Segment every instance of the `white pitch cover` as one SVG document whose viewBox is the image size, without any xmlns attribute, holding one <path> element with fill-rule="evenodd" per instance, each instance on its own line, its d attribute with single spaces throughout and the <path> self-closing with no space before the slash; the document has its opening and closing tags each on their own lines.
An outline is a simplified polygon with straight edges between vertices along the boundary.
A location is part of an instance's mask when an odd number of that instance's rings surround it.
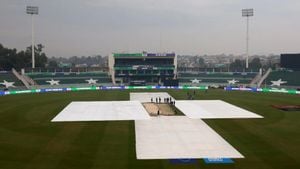
<svg viewBox="0 0 300 169">
<path fill-rule="evenodd" d="M 93 101 L 91 102 L 72 102 L 55 117 L 52 121 L 53 122 L 76 121 L 104 121 L 125 120 L 141 120 L 150 119 L 149 115 L 140 102 L 136 101 Z"/>
<path fill-rule="evenodd" d="M 228 119 L 235 118 L 263 118 L 263 117 L 254 113 L 236 106 L 228 103 L 221 100 L 177 100 L 175 106 L 187 116 L 190 118 L 195 119 L 223 119 L 230 118 Z"/>
<path fill-rule="evenodd" d="M 185 116 L 160 116 L 151 118 L 151 120 L 135 120 L 136 142 L 136 149 L 137 159 L 171 159 L 194 158 L 245 158 L 241 154 L 203 121 L 199 119 L 191 119 Z"/>
</svg>

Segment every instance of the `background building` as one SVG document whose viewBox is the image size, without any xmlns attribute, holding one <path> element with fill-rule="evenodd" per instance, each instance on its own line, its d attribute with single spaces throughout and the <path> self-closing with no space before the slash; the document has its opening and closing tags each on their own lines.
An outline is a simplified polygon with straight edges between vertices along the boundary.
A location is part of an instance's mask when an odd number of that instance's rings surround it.
<svg viewBox="0 0 300 169">
<path fill-rule="evenodd" d="M 163 84 L 165 80 L 170 80 L 176 78 L 177 66 L 177 56 L 173 53 L 151 53 L 143 52 L 141 53 L 114 53 L 109 56 L 109 72 L 112 78 L 113 84 L 128 84 L 135 85 L 156 84 Z"/>
<path fill-rule="evenodd" d="M 281 62 L 281 67 L 284 68 L 290 69 L 296 71 L 300 71 L 300 53 L 298 54 L 281 54 L 281 59 L 280 64 Z"/>
</svg>

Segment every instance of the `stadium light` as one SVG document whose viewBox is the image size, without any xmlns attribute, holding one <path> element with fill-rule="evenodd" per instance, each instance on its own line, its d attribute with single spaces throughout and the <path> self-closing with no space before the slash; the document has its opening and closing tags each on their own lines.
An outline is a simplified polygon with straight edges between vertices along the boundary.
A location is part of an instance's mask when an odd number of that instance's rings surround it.
<svg viewBox="0 0 300 169">
<path fill-rule="evenodd" d="M 246 69 L 248 69 L 249 65 L 249 17 L 250 17 L 254 16 L 254 10 L 252 9 L 242 9 L 242 17 L 246 17 L 247 19 L 247 24 L 246 39 Z"/>
<path fill-rule="evenodd" d="M 26 9 L 26 13 L 31 15 L 32 19 L 32 68 L 35 68 L 35 56 L 34 41 L 34 17 L 32 16 L 37 15 L 38 15 L 38 7 L 36 6 L 27 6 Z"/>
</svg>

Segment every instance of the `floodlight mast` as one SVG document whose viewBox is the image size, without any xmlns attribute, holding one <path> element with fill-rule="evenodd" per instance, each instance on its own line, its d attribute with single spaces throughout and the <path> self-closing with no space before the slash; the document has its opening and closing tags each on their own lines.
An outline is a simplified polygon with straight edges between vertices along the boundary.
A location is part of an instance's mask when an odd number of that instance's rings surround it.
<svg viewBox="0 0 300 169">
<path fill-rule="evenodd" d="M 246 17 L 247 19 L 247 23 L 246 27 L 247 25 L 246 36 L 246 69 L 248 69 L 249 65 L 249 17 L 255 16 L 254 15 L 254 10 L 252 9 L 242 9 L 242 17 Z"/>
<path fill-rule="evenodd" d="M 26 9 L 26 13 L 31 15 L 32 23 L 32 67 L 34 70 L 35 66 L 35 47 L 34 43 L 35 45 L 34 40 L 34 16 L 32 15 L 38 15 L 38 7 L 36 6 L 27 6 Z"/>
</svg>

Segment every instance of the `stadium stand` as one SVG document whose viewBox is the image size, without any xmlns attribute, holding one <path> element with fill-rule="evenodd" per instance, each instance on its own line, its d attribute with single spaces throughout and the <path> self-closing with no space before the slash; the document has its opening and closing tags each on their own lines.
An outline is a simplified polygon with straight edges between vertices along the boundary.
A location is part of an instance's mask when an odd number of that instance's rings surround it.
<svg viewBox="0 0 300 169">
<path fill-rule="evenodd" d="M 0 74 L 0 83 L 3 83 L 4 79 L 5 80 L 9 82 L 15 82 L 14 84 L 15 88 L 10 88 L 10 90 L 13 89 L 25 89 L 25 87 L 23 83 L 15 77 L 15 76 L 12 72 L 8 71 L 1 71 Z M 5 90 L 5 86 L 1 85 L 0 86 L 0 90 Z"/>
<path fill-rule="evenodd" d="M 300 87 L 300 71 L 290 71 L 285 70 L 281 71 L 272 71 L 268 77 L 266 79 L 266 83 L 267 85 L 271 85 L 272 84 L 271 81 L 276 81 L 280 79 L 282 79 L 282 81 L 287 81 L 287 83 L 282 85 L 285 86 L 291 86 Z"/>
<path fill-rule="evenodd" d="M 205 72 L 195 73 L 189 72 L 191 73 L 185 72 L 179 72 L 178 75 L 179 82 L 182 84 L 191 83 L 191 80 L 196 79 L 201 80 L 200 84 L 201 83 L 210 84 L 221 84 L 223 85 L 228 84 L 228 80 L 230 80 L 234 79 L 239 81 L 238 84 L 249 84 L 252 80 L 257 74 L 257 73 L 248 72 L 250 73 L 241 72 Z"/>
<path fill-rule="evenodd" d="M 45 81 L 48 81 L 52 79 L 61 81 L 60 82 L 60 84 L 87 84 L 87 80 L 91 78 L 95 80 L 99 80 L 97 82 L 98 84 L 102 84 L 111 83 L 111 80 L 107 72 L 34 72 L 32 73 L 26 73 L 27 77 L 28 76 L 36 82 L 36 84 L 41 85 L 48 85 L 50 84 Z"/>
</svg>

